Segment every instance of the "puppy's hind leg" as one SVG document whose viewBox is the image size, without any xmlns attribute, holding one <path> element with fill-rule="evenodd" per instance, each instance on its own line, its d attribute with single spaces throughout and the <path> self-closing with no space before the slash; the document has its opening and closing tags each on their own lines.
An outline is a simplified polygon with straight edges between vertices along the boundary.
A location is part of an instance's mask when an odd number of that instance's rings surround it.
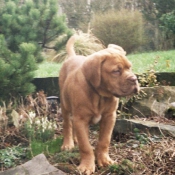
<svg viewBox="0 0 175 175">
<path fill-rule="evenodd" d="M 95 170 L 95 158 L 92 146 L 90 145 L 89 138 L 89 129 L 88 127 L 89 121 L 86 119 L 90 117 L 88 117 L 84 119 L 83 115 L 75 115 L 77 116 L 73 116 L 73 123 L 75 131 L 76 136 L 78 141 L 78 144 L 80 152 L 81 161 L 79 167 L 78 165 L 78 170 L 82 173 L 88 175 L 92 174 Z"/>
<path fill-rule="evenodd" d="M 63 143 L 61 149 L 64 150 L 72 150 L 70 149 L 74 148 L 73 132 L 72 120 L 69 112 L 62 106 L 61 105 L 63 120 Z"/>
</svg>

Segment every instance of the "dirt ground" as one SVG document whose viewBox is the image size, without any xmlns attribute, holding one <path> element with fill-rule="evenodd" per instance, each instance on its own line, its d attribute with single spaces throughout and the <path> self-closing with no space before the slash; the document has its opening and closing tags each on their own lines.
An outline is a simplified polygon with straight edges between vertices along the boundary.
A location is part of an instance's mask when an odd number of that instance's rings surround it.
<svg viewBox="0 0 175 175">
<path fill-rule="evenodd" d="M 111 158 L 116 161 L 116 165 L 111 166 L 102 168 L 96 166 L 96 170 L 95 175 L 113 175 L 111 174 L 124 175 L 171 175 L 175 174 L 175 140 L 173 137 L 155 136 L 148 135 L 140 131 L 135 133 L 121 134 L 115 135 L 111 141 L 109 152 Z M 50 162 L 56 167 L 60 169 L 68 174 L 80 174 L 76 169 L 79 163 L 79 159 L 78 146 L 70 153 L 66 153 L 68 158 L 66 162 L 62 162 L 56 158 L 61 156 L 61 153 L 56 154 L 55 156 L 50 158 Z M 90 127 L 90 141 L 94 148 L 97 142 L 98 136 L 98 125 Z"/>
<path fill-rule="evenodd" d="M 134 133 L 123 134 L 121 133 L 116 135 L 112 138 L 109 150 L 110 157 L 114 160 L 117 164 L 102 168 L 96 167 L 95 175 L 145 175 L 175 175 L 175 138 L 168 136 L 163 135 L 159 136 L 151 135 L 147 133 L 141 133 L 143 132 L 136 129 Z M 76 168 L 80 161 L 78 146 L 74 150 L 67 152 L 59 152 L 54 155 L 46 155 L 50 163 L 68 174 L 80 174 Z M 8 128 L 0 128 L 0 150 L 15 145 L 28 145 L 30 141 L 23 137 L 22 137 L 18 129 L 12 125 L 8 125 Z M 49 117 L 57 122 L 58 129 L 55 133 L 57 137 L 62 137 L 62 119 L 61 114 L 59 111 L 55 114 Z M 90 142 L 95 149 L 96 144 L 98 139 L 98 125 L 90 126 Z M 154 117 L 146 120 L 153 120 L 160 123 L 168 123 L 175 124 L 175 120 L 170 120 L 166 118 Z M 43 98 L 45 104 L 45 97 L 42 93 L 42 98 L 37 101 L 41 103 Z M 28 160 L 21 160 L 19 164 L 23 163 Z M 1 167 L 1 171 L 6 170 Z"/>
</svg>

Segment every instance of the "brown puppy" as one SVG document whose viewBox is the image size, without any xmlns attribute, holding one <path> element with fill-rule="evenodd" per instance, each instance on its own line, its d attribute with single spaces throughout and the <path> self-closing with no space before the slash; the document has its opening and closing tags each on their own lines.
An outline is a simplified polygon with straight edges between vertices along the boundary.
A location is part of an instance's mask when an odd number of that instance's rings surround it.
<svg viewBox="0 0 175 175">
<path fill-rule="evenodd" d="M 81 162 L 78 168 L 82 173 L 89 175 L 95 171 L 95 156 L 99 166 L 104 166 L 115 163 L 108 155 L 108 150 L 112 132 L 116 118 L 116 112 L 118 105 L 118 97 L 122 97 L 130 95 L 139 91 L 139 88 L 137 78 L 131 71 L 131 64 L 125 56 L 125 51 L 119 46 L 111 44 L 105 49 L 86 57 L 76 55 L 73 47 L 76 37 L 74 36 L 69 39 L 66 47 L 69 57 L 64 63 L 60 72 L 59 80 L 62 114 L 64 119 L 63 128 L 64 141 L 62 146 L 62 150 L 71 150 L 74 146 L 74 142 L 78 142 L 79 150 L 80 150 Z M 88 134 L 88 127 L 90 123 L 96 123 L 100 121 L 99 139 L 95 151 L 95 155 L 94 157 L 93 149 L 89 143 Z"/>
</svg>

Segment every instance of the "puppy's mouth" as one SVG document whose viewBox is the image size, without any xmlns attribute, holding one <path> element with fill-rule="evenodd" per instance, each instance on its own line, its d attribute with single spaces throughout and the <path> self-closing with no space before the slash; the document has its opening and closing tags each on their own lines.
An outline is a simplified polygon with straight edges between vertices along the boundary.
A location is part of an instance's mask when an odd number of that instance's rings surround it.
<svg viewBox="0 0 175 175">
<path fill-rule="evenodd" d="M 138 94 L 139 90 L 140 92 L 140 87 L 138 86 L 136 86 L 133 91 L 133 94 Z"/>
<path fill-rule="evenodd" d="M 130 89 L 128 90 L 121 89 L 121 93 L 114 93 L 112 94 L 116 97 L 124 97 L 136 94 L 138 94 L 139 90 L 140 92 L 140 87 L 139 86 L 135 86 Z"/>
</svg>

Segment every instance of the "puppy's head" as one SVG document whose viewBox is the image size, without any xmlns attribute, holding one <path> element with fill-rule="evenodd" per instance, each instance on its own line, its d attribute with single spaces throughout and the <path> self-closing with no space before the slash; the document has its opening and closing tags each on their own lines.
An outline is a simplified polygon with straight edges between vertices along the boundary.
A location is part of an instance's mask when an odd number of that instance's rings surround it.
<svg viewBox="0 0 175 175">
<path fill-rule="evenodd" d="M 130 95 L 139 91 L 139 87 L 137 78 L 134 74 L 131 69 L 131 63 L 127 58 L 125 55 L 127 53 L 119 46 L 113 45 L 109 45 L 108 48 L 89 56 L 83 65 L 83 72 L 87 80 L 96 90 L 100 95 L 108 97 L 111 96 L 121 97 Z"/>
</svg>

